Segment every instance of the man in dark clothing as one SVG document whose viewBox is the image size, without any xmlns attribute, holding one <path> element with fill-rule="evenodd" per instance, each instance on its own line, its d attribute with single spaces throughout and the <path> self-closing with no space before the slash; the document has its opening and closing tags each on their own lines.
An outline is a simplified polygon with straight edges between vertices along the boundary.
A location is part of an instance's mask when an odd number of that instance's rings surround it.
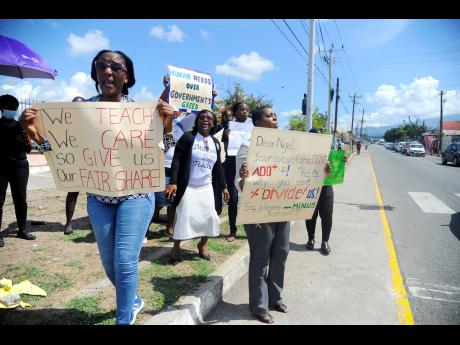
<svg viewBox="0 0 460 345">
<path fill-rule="evenodd" d="M 304 97 L 302 101 L 302 115 L 306 115 L 307 101 L 307 96 L 308 95 L 304 94 Z"/>
<path fill-rule="evenodd" d="M 10 95 L 2 95 L 0 98 L 0 109 L 2 116 L 0 120 L 0 159 L 0 227 L 2 221 L 3 207 L 9 182 L 10 185 L 16 215 L 17 223 L 19 230 L 16 237 L 28 240 L 34 240 L 36 237 L 26 231 L 27 208 L 26 193 L 29 174 L 29 165 L 26 154 L 31 151 L 31 145 L 30 140 L 18 121 L 19 115 L 17 111 L 19 104 L 18 100 L 14 97 Z M 0 248 L 5 244 L 0 234 Z"/>
</svg>

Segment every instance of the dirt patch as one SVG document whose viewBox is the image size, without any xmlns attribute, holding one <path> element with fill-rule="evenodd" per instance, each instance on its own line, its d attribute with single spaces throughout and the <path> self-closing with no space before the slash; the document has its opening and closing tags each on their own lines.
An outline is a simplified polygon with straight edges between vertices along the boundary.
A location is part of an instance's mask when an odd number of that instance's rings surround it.
<svg viewBox="0 0 460 345">
<path fill-rule="evenodd" d="M 5 324 L 114 324 L 115 290 L 111 284 L 107 284 L 88 296 L 82 293 L 84 289 L 95 284 L 103 283 L 106 278 L 86 210 L 86 194 L 79 195 L 72 224 L 75 233 L 69 235 L 64 235 L 66 193 L 52 189 L 28 191 L 28 230 L 36 236 L 36 240 L 28 241 L 16 238 L 17 231 L 15 214 L 11 194 L 7 194 L 3 212 L 2 236 L 6 245 L 0 249 L 0 278 L 5 277 L 16 283 L 26 279 L 47 291 L 48 297 L 42 297 L 22 295 L 22 300 L 33 305 L 30 309 L 0 310 L 0 325 Z M 182 244 L 184 262 L 174 267 L 169 266 L 165 256 L 140 269 L 139 290 L 147 305 L 138 317 L 137 324 L 177 301 L 181 294 L 193 289 L 245 242 L 241 240 L 231 244 L 224 240 L 229 231 L 228 221 L 221 225 L 221 237 L 209 240 L 210 253 L 213 257 L 210 262 L 199 258 L 196 246 L 199 240 L 193 240 Z M 141 254 L 141 261 L 164 247 L 171 247 L 172 241 L 165 234 L 165 224 L 150 224 L 148 240 L 144 245 Z M 226 219 L 227 210 L 226 206 L 220 218 Z M 160 214 L 165 219 L 165 209 Z"/>
</svg>

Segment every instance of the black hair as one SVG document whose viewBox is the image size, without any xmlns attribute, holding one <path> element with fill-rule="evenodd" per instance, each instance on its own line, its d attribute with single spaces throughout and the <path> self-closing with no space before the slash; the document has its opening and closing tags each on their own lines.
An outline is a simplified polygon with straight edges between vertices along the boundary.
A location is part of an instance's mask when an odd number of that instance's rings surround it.
<svg viewBox="0 0 460 345">
<path fill-rule="evenodd" d="M 198 112 L 195 118 L 194 127 L 192 128 L 192 132 L 195 136 L 198 131 L 198 120 L 199 116 L 203 113 L 208 113 L 212 114 L 213 118 L 213 126 L 210 130 L 209 132 L 211 136 L 212 135 L 215 134 L 217 123 L 217 117 L 215 113 L 210 110 L 204 109 L 202 109 L 202 110 Z"/>
<path fill-rule="evenodd" d="M 16 97 L 15 97 L 11 95 L 8 94 L 0 96 L 0 108 L 2 109 L 13 110 L 17 110 L 19 107 L 19 102 Z"/>
<path fill-rule="evenodd" d="M 238 102 L 234 104 L 232 108 L 232 112 L 234 116 L 236 116 L 236 112 L 237 112 L 239 107 L 244 104 L 247 104 L 243 102 Z"/>
<path fill-rule="evenodd" d="M 311 133 L 317 133 L 322 134 L 322 129 L 320 128 L 312 128 L 308 131 Z"/>
<path fill-rule="evenodd" d="M 271 108 L 267 106 L 263 106 L 258 108 L 252 113 L 252 121 L 254 126 L 256 126 L 256 121 L 262 119 L 263 115 L 263 109 Z"/>
<path fill-rule="evenodd" d="M 120 51 L 105 50 L 101 50 L 94 58 L 92 62 L 91 69 L 91 77 L 95 82 L 97 92 L 99 92 L 99 85 L 97 79 L 97 75 L 95 67 L 95 61 L 99 61 L 98 60 L 100 56 L 106 53 L 114 53 L 118 54 L 123 57 L 126 63 L 126 67 L 128 76 L 128 82 L 123 86 L 122 93 L 124 95 L 128 95 L 129 93 L 128 89 L 135 85 L 135 79 L 133 63 L 131 59 L 124 53 Z"/>
</svg>

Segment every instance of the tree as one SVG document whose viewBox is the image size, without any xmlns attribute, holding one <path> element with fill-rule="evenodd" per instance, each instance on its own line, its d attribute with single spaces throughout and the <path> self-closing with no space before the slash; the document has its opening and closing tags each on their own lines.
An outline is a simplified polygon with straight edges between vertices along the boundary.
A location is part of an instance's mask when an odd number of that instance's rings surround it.
<svg viewBox="0 0 460 345">
<path fill-rule="evenodd" d="M 400 127 L 393 128 L 386 131 L 384 137 L 386 141 L 391 142 L 401 141 L 416 140 L 421 140 L 423 132 L 424 133 L 429 131 L 423 120 L 422 125 L 419 125 L 419 119 L 416 119 L 414 123 L 409 116 L 409 122 L 399 126 Z"/>
<path fill-rule="evenodd" d="M 265 106 L 272 108 L 273 106 L 272 100 L 265 98 L 265 95 L 254 96 L 253 94 L 247 95 L 239 83 L 236 83 L 233 90 L 229 89 L 226 90 L 227 96 L 223 100 L 224 106 L 228 109 L 232 109 L 233 105 L 239 102 L 245 103 L 248 107 L 250 113 L 254 112 L 257 108 Z"/>
<path fill-rule="evenodd" d="M 301 114 L 300 112 L 289 117 L 288 129 L 298 131 L 306 131 L 306 116 Z M 315 111 L 313 113 L 312 127 L 321 128 L 323 129 L 323 133 L 326 133 L 326 122 L 327 120 L 325 114 L 320 113 L 318 108 L 315 108 Z"/>
</svg>

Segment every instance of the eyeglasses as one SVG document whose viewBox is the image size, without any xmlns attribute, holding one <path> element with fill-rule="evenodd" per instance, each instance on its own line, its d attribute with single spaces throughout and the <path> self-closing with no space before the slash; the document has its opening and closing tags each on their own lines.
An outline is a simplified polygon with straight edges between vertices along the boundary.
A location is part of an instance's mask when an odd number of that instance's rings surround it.
<svg viewBox="0 0 460 345">
<path fill-rule="evenodd" d="M 202 115 L 200 115 L 199 118 L 201 121 L 207 120 L 211 122 L 214 122 L 214 120 L 212 116 Z"/>
<path fill-rule="evenodd" d="M 97 70 L 103 71 L 108 67 L 110 67 L 112 71 L 117 72 L 122 71 L 120 70 L 127 71 L 126 67 L 121 63 L 115 62 L 113 61 L 109 63 L 106 62 L 101 60 L 97 60 L 99 61 L 95 61 L 95 66 Z"/>
</svg>

